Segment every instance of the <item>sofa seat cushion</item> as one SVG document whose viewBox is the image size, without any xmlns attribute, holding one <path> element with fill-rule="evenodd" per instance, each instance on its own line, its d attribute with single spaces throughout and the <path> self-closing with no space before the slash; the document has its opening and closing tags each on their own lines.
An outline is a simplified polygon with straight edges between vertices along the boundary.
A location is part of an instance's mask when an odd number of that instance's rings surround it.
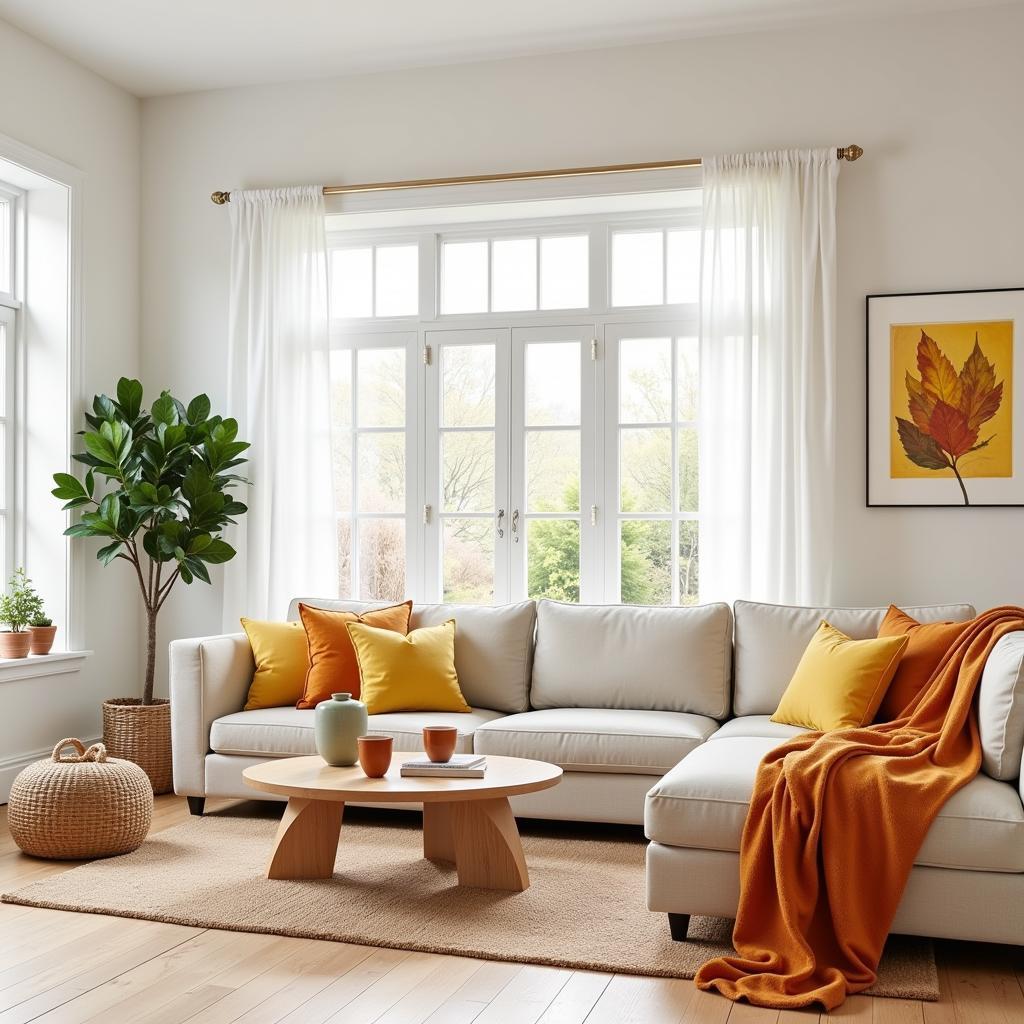
<svg viewBox="0 0 1024 1024">
<path fill-rule="evenodd" d="M 788 724 L 772 722 L 770 715 L 750 715 L 729 719 L 708 739 L 716 740 L 740 737 L 774 739 L 777 743 L 803 733 L 808 730 Z"/>
<path fill-rule="evenodd" d="M 219 754 L 274 757 L 316 754 L 314 734 L 314 711 L 291 708 L 271 708 L 262 710 L 230 714 L 214 721 L 211 726 L 210 743 L 212 750 Z M 371 715 L 369 719 L 369 734 L 394 736 L 394 750 L 419 752 L 423 749 L 422 728 L 427 725 L 449 725 L 458 728 L 457 752 L 467 753 L 473 751 L 473 734 L 481 725 L 502 718 L 500 713 L 483 709 L 471 709 L 471 713 L 435 712 L 412 712 Z"/>
<path fill-rule="evenodd" d="M 759 762 L 779 742 L 773 738 L 735 737 L 712 741 L 697 748 L 652 788 L 645 803 L 645 829 L 649 839 L 671 846 L 737 852 Z M 930 830 L 915 861 L 916 865 L 982 871 L 1024 872 L 1024 807 L 1015 787 L 980 774 L 946 803 Z"/>
<path fill-rule="evenodd" d="M 482 726 L 474 736 L 474 750 L 478 753 L 524 757 L 554 763 L 569 771 L 587 771 L 662 775 L 703 742 L 717 727 L 715 720 L 694 714 L 660 711 L 568 708 L 540 710 L 506 717 Z"/>
</svg>

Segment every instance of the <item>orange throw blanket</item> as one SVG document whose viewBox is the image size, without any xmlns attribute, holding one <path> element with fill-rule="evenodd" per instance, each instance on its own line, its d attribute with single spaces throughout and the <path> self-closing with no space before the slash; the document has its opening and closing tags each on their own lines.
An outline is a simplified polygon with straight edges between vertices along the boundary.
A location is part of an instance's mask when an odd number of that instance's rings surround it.
<svg viewBox="0 0 1024 1024">
<path fill-rule="evenodd" d="M 979 772 L 982 751 L 973 700 L 990 649 L 1005 633 L 1024 629 L 1024 609 L 1004 606 L 979 615 L 942 660 L 930 680 L 900 719 L 867 727 L 796 736 L 768 754 L 760 764 L 741 843 L 741 892 L 733 939 L 737 954 L 705 962 L 695 978 L 699 988 L 716 990 L 731 999 L 774 1008 L 795 1008 L 817 1003 L 831 1011 L 848 995 L 872 986 L 883 947 L 917 853 L 934 818 L 947 800 Z"/>
</svg>

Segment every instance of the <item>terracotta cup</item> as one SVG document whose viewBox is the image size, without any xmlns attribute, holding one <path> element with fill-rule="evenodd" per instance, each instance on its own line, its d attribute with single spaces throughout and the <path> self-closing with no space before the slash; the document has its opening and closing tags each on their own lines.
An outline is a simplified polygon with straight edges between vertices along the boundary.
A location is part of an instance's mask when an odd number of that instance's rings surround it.
<svg viewBox="0 0 1024 1024">
<path fill-rule="evenodd" d="M 422 733 L 425 752 L 431 761 L 437 763 L 444 763 L 449 761 L 454 753 L 457 742 L 458 734 L 457 728 L 452 726 L 428 726 L 423 728 Z"/>
<path fill-rule="evenodd" d="M 391 763 L 393 744 L 393 736 L 361 736 L 357 738 L 358 757 L 360 766 L 368 778 L 381 778 L 385 776 Z"/>
</svg>

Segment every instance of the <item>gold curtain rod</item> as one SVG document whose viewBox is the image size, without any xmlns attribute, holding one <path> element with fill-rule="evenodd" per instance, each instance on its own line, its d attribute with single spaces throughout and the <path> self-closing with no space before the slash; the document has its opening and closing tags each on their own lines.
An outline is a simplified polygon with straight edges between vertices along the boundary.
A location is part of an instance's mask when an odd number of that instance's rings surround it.
<svg viewBox="0 0 1024 1024">
<path fill-rule="evenodd" d="M 324 196 L 393 190 L 414 189 L 442 186 L 472 184 L 484 184 L 508 181 L 554 179 L 573 176 L 612 174 L 646 170 L 675 169 L 702 165 L 700 157 L 681 160 L 530 171 L 430 179 L 424 179 L 344 185 L 323 186 Z M 863 155 L 863 149 L 856 144 L 837 148 L 837 156 L 840 160 L 855 161 Z M 222 205 L 230 201 L 231 192 L 227 191 L 216 191 L 211 194 L 213 204 Z"/>
</svg>

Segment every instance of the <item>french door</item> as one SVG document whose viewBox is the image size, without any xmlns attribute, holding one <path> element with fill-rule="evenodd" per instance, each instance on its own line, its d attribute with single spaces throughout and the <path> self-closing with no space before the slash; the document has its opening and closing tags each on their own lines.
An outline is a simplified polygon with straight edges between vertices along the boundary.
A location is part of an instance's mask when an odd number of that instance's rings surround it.
<svg viewBox="0 0 1024 1024">
<path fill-rule="evenodd" d="M 449 602 L 499 603 L 544 596 L 570 601 L 600 600 L 601 586 L 597 520 L 596 365 L 591 353 L 592 326 L 428 331 L 426 337 L 428 357 L 425 394 L 425 590 L 431 599 Z"/>
</svg>

